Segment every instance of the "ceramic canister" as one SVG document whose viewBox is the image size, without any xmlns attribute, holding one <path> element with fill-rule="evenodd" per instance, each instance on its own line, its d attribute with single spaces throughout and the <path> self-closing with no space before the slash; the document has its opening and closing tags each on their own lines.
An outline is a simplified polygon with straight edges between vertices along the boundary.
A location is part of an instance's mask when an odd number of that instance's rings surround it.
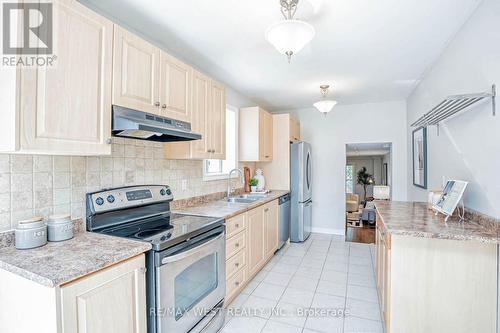
<svg viewBox="0 0 500 333">
<path fill-rule="evenodd" d="M 71 218 L 69 214 L 62 214 L 60 215 L 54 215 L 50 216 L 47 222 L 48 232 L 48 240 L 52 242 L 62 241 L 67 240 L 73 238 L 73 224 Z"/>
<path fill-rule="evenodd" d="M 29 249 L 39 247 L 45 245 L 47 242 L 47 227 L 44 222 L 42 217 L 33 217 L 33 218 L 25 220 L 18 221 L 18 224 L 15 230 L 15 247 L 18 249 Z"/>
</svg>

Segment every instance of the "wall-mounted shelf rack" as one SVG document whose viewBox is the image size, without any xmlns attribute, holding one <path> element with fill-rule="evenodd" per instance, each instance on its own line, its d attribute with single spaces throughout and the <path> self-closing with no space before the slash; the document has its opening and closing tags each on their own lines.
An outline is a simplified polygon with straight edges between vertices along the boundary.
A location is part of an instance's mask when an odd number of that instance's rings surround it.
<svg viewBox="0 0 500 333">
<path fill-rule="evenodd" d="M 426 113 L 412 124 L 410 125 L 413 127 L 425 127 L 433 125 L 437 126 L 439 135 L 439 123 L 442 122 L 476 103 L 485 99 L 491 99 L 492 105 L 492 113 L 494 117 L 496 113 L 496 104 L 495 100 L 496 96 L 496 86 L 494 83 L 492 86 L 491 92 L 449 96 L 430 111 Z"/>
</svg>

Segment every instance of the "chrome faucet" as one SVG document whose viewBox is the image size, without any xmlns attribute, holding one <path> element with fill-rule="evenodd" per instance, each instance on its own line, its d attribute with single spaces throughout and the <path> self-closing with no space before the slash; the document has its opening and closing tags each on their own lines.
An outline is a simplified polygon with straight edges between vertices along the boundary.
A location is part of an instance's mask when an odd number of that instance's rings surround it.
<svg viewBox="0 0 500 333">
<path fill-rule="evenodd" d="M 231 177 L 232 173 L 236 171 L 237 172 L 239 173 L 240 182 L 244 183 L 243 182 L 243 173 L 240 169 L 236 168 L 230 171 L 228 175 L 227 195 L 227 199 L 228 198 L 235 192 L 235 187 L 231 187 Z"/>
</svg>

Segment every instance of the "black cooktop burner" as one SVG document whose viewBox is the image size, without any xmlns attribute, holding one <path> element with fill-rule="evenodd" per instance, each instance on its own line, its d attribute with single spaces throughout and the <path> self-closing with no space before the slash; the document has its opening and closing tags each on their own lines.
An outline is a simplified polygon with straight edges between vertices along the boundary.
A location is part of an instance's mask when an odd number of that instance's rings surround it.
<svg viewBox="0 0 500 333">
<path fill-rule="evenodd" d="M 150 242 L 155 250 L 161 249 L 171 245 L 166 243 L 175 243 L 190 237 L 205 228 L 207 228 L 213 224 L 222 224 L 223 220 L 217 218 L 177 214 L 165 214 L 143 219 L 111 227 L 105 228 L 98 232 L 110 235 L 140 240 Z"/>
</svg>

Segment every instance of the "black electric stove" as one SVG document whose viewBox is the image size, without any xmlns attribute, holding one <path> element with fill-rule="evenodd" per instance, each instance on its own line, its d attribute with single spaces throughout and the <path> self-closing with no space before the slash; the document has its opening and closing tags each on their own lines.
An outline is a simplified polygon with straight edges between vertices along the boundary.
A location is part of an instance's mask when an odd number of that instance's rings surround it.
<svg viewBox="0 0 500 333">
<path fill-rule="evenodd" d="M 144 241 L 151 243 L 154 251 L 160 251 L 166 249 L 212 229 L 221 226 L 225 220 L 219 218 L 181 214 L 174 214 L 170 212 L 170 202 L 174 199 L 169 187 L 161 185 L 148 185 L 144 186 L 123 187 L 104 190 L 87 194 L 87 230 L 104 234 Z"/>
</svg>

